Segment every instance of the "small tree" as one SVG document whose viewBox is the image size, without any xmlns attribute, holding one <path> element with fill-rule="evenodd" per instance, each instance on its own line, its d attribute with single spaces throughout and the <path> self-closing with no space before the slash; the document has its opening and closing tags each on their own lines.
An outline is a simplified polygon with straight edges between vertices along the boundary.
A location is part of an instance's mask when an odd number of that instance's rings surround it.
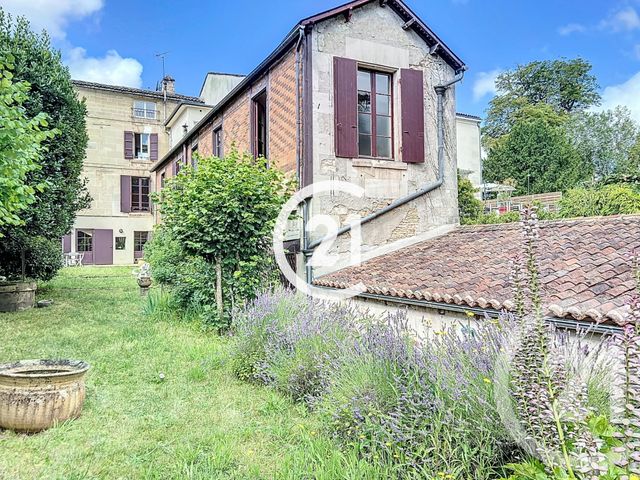
<svg viewBox="0 0 640 480">
<path fill-rule="evenodd" d="M 41 113 L 32 118 L 28 116 L 23 106 L 30 86 L 27 82 L 13 82 L 13 56 L 0 54 L 0 227 L 20 225 L 24 223 L 20 216 L 21 211 L 34 202 L 36 189 L 41 191 L 46 187 L 45 182 L 34 185 L 27 184 L 27 175 L 38 168 L 42 152 L 42 142 L 54 135 L 55 131 L 42 128 L 47 126 L 46 115 Z M 0 230 L 0 237 L 4 236 Z"/>
<path fill-rule="evenodd" d="M 218 321 L 223 321 L 225 300 L 223 292 L 231 286 L 241 289 L 247 283 L 242 280 L 255 275 L 265 266 L 264 258 L 270 256 L 267 250 L 268 240 L 280 209 L 286 200 L 287 189 L 284 174 L 276 169 L 269 168 L 264 158 L 255 159 L 247 154 L 240 154 L 234 150 L 223 158 L 212 157 L 199 159 L 197 168 L 185 167 L 178 176 L 170 180 L 159 196 L 154 197 L 162 213 L 163 229 L 182 245 L 186 253 L 203 259 L 215 268 L 216 286 L 216 302 Z M 245 299 L 253 288 L 249 287 L 247 292 L 235 292 Z"/>
</svg>

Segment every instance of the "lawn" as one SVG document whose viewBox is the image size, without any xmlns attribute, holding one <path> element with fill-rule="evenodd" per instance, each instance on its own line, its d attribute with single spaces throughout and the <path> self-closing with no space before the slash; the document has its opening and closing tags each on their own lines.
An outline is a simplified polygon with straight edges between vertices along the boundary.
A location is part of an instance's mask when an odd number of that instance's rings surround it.
<svg viewBox="0 0 640 480">
<path fill-rule="evenodd" d="M 314 416 L 270 389 L 241 383 L 229 373 L 226 361 L 229 339 L 204 332 L 190 322 L 153 320 L 142 313 L 145 298 L 140 297 L 135 280 L 126 267 L 64 269 L 56 279 L 42 286 L 39 297 L 54 299 L 53 307 L 0 315 L 0 328 L 3 333 L 0 348 L 0 363 L 29 358 L 72 358 L 85 360 L 92 365 L 87 382 L 87 398 L 82 417 L 33 436 L 0 430 L 0 479 L 167 479 L 376 478 L 373 467 L 362 464 L 352 456 L 340 453 L 329 439 L 318 433 L 321 429 Z"/>
</svg>

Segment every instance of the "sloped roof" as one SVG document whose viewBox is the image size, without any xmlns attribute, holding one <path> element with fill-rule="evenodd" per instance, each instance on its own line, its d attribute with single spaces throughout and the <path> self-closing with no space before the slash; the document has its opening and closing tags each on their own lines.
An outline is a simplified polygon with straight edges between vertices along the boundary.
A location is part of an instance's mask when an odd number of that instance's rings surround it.
<svg viewBox="0 0 640 480">
<path fill-rule="evenodd" d="M 510 283 L 511 261 L 522 249 L 520 224 L 510 224 L 461 227 L 449 233 L 370 260 L 359 266 L 351 267 L 317 278 L 314 283 L 319 286 L 343 288 L 362 282 L 368 293 L 498 310 L 514 308 L 512 291 Z M 621 325 L 629 315 L 628 303 L 635 289 L 631 260 L 632 252 L 640 249 L 640 215 L 629 215 L 540 222 L 539 259 L 541 284 L 546 315 L 553 317 Z"/>
<path fill-rule="evenodd" d="M 161 91 L 157 91 L 134 88 L 123 86 L 104 84 L 79 80 L 72 80 L 73 84 L 79 87 L 116 92 L 120 93 L 143 96 L 163 99 L 165 94 Z M 203 104 L 205 103 L 200 98 L 196 97 L 172 93 L 167 93 L 166 96 L 168 100 L 182 101 L 186 101 Z"/>
<path fill-rule="evenodd" d="M 321 13 L 300 20 L 289 32 L 279 45 L 253 70 L 249 73 L 206 115 L 191 129 L 190 133 L 194 134 L 232 100 L 243 91 L 272 65 L 295 44 L 299 37 L 299 32 L 312 28 L 314 24 L 339 15 L 348 15 L 351 10 L 373 2 L 379 2 L 380 6 L 391 7 L 406 23 L 408 29 L 413 29 L 432 49 L 434 54 L 441 56 L 454 70 L 466 70 L 466 65 L 417 15 L 401 0 L 353 0 L 347 3 Z M 173 146 L 164 156 L 151 166 L 150 171 L 155 171 L 167 161 L 188 139 L 190 135 L 186 135 Z"/>
</svg>

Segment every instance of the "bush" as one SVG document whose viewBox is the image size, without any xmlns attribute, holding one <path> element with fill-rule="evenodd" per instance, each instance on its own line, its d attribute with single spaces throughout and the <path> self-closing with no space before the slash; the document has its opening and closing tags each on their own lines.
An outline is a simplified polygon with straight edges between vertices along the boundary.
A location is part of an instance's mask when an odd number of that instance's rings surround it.
<svg viewBox="0 0 640 480">
<path fill-rule="evenodd" d="M 471 182 L 468 178 L 462 178 L 458 171 L 458 205 L 460 220 L 460 224 L 474 223 L 483 212 L 484 207 L 482 201 L 475 197 L 476 190 Z"/>
<path fill-rule="evenodd" d="M 52 279 L 62 266 L 62 250 L 61 241 L 57 239 L 52 240 L 42 237 L 37 236 L 18 241 L 16 238 L 6 238 L 2 239 L 2 249 L 0 249 L 0 276 L 5 276 L 11 279 L 16 279 L 21 277 L 21 258 L 22 250 L 24 250 L 25 260 L 25 275 L 26 277 L 44 281 Z"/>
<path fill-rule="evenodd" d="M 491 367 L 499 347 L 502 331 L 491 322 L 487 328 L 467 329 L 460 334 L 454 327 L 419 345 L 407 327 L 406 311 L 383 318 L 360 312 L 351 306 L 312 301 L 286 290 L 263 294 L 233 316 L 235 338 L 231 364 L 236 375 L 241 379 L 270 385 L 293 399 L 317 410 L 330 434 L 347 450 L 354 450 L 363 458 L 373 463 L 381 463 L 395 470 L 398 476 L 429 475 L 436 471 L 453 472 L 461 478 L 489 478 L 494 472 L 494 466 L 505 463 L 513 445 L 491 406 Z"/>
<path fill-rule="evenodd" d="M 600 187 L 588 188 L 578 188 L 572 189 L 566 192 L 560 202 L 560 216 L 567 218 L 574 217 L 597 216 L 602 216 L 620 214 L 629 214 L 640 213 L 640 191 L 632 186 L 624 184 L 613 184 Z"/>
</svg>

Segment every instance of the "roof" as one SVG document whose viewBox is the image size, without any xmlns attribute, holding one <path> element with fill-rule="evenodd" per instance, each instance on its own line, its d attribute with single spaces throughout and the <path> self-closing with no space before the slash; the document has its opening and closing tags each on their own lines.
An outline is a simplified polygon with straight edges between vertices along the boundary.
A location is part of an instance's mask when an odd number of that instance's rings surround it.
<svg viewBox="0 0 640 480">
<path fill-rule="evenodd" d="M 182 111 L 182 107 L 192 106 L 202 108 L 207 108 L 209 109 L 214 107 L 212 105 L 208 105 L 201 101 L 198 102 L 189 100 L 190 101 L 181 101 L 173 110 L 167 119 L 164 123 L 165 126 L 168 126 L 181 109 Z"/>
<path fill-rule="evenodd" d="M 233 99 L 292 47 L 299 37 L 299 32 L 313 26 L 314 24 L 342 14 L 346 14 L 351 10 L 373 2 L 378 2 L 382 5 L 391 7 L 407 24 L 407 28 L 412 29 L 439 55 L 456 71 L 466 70 L 466 66 L 462 60 L 452 52 L 442 40 L 424 24 L 402 0 L 354 0 L 337 7 L 301 20 L 295 25 L 271 54 L 270 54 L 215 106 L 191 131 L 193 133 L 198 132 L 199 128 L 208 122 L 228 103 Z M 150 171 L 155 171 L 182 146 L 189 136 L 187 135 L 173 147 L 162 158 L 152 165 Z"/>
<path fill-rule="evenodd" d="M 119 93 L 143 96 L 152 97 L 162 99 L 164 99 L 164 93 L 161 91 L 156 91 L 113 85 L 103 84 L 78 80 L 72 80 L 73 84 L 79 87 L 116 92 Z M 166 97 L 170 100 L 183 101 L 189 101 L 199 103 L 205 103 L 197 97 L 195 97 L 173 93 L 167 93 Z"/>
<path fill-rule="evenodd" d="M 521 228 L 519 223 L 509 224 L 460 227 L 449 233 L 370 260 L 358 266 L 350 267 L 316 278 L 315 285 L 342 289 L 363 282 L 367 293 L 448 304 L 499 310 L 514 310 L 513 297 L 510 283 L 511 261 L 521 250 Z M 540 222 L 539 264 L 545 314 L 552 317 L 620 325 L 628 318 L 629 302 L 636 287 L 631 264 L 632 251 L 640 249 L 640 215 L 629 215 Z"/>
<path fill-rule="evenodd" d="M 459 117 L 466 118 L 472 120 L 480 121 L 482 120 L 481 117 L 474 115 L 458 112 L 456 112 L 456 116 Z"/>
</svg>

